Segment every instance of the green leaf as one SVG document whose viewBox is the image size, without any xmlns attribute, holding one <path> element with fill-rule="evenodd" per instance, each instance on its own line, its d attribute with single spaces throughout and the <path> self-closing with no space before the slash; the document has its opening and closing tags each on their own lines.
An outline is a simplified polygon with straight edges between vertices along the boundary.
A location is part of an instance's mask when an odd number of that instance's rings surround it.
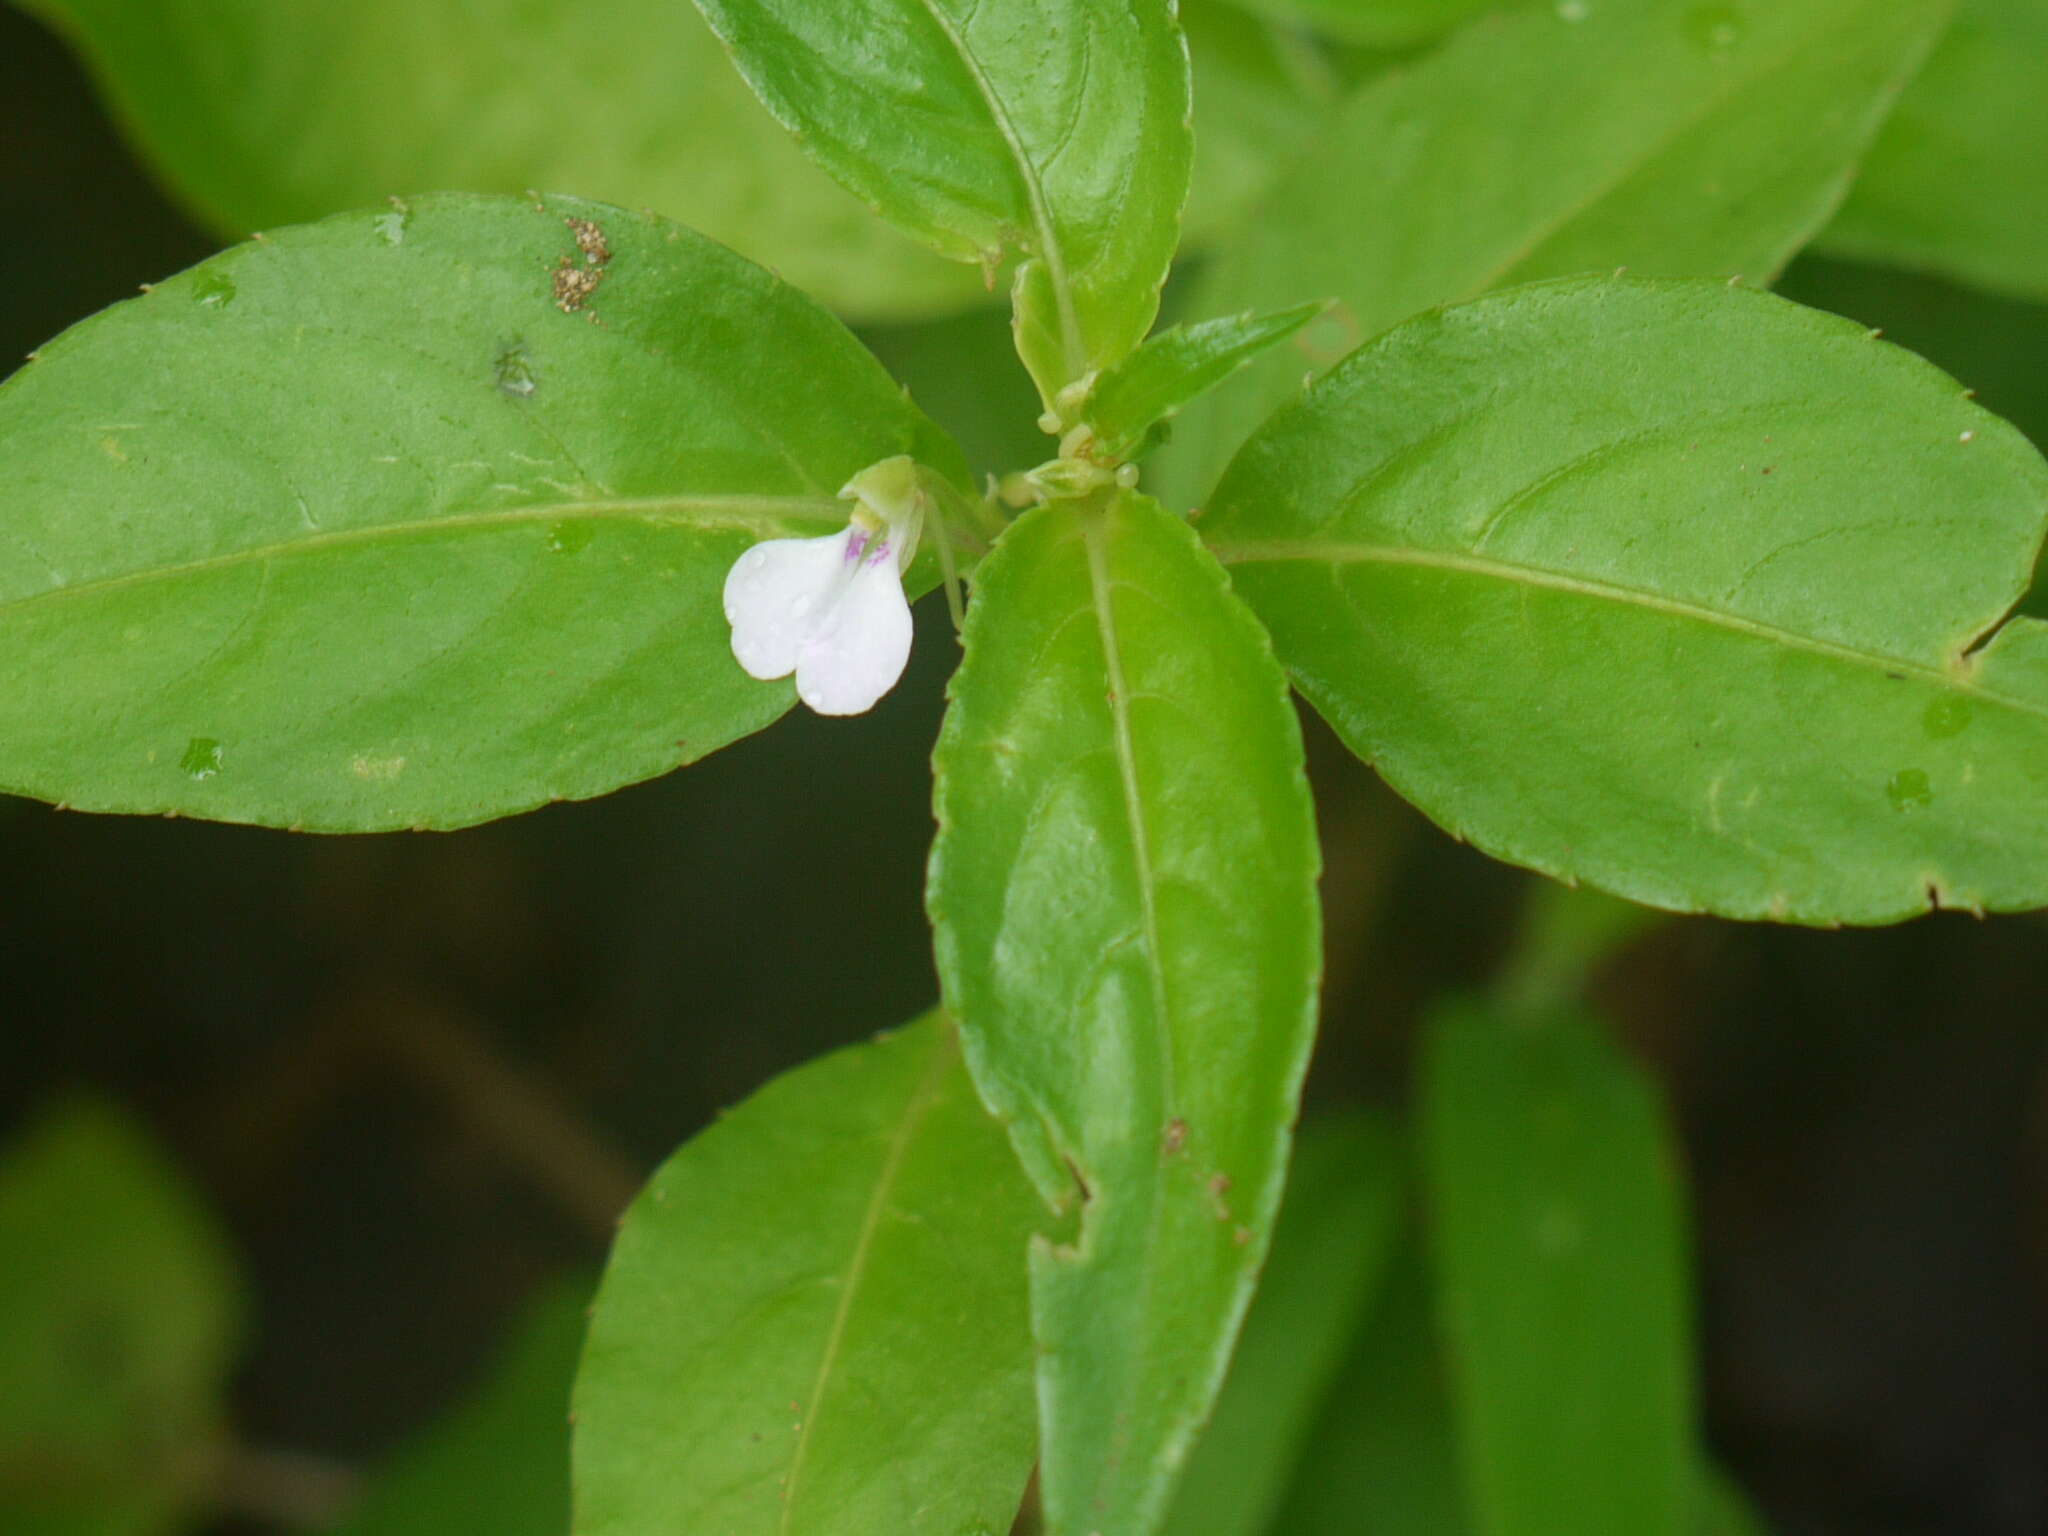
<svg viewBox="0 0 2048 1536">
<path fill-rule="evenodd" d="M 1770 1528 L 1753 1507 L 1740 1487 L 1719 1468 L 1703 1462 L 1700 1477 L 1700 1513 L 1695 1528 L 1702 1536 L 1765 1536 Z"/>
<path fill-rule="evenodd" d="M 229 239 L 433 189 L 518 194 L 530 188 L 559 189 L 665 214 L 729 244 L 837 308 L 871 318 L 932 314 L 971 302 L 982 284 L 901 237 L 815 168 L 752 96 L 705 25 L 684 0 L 612 0 L 596 7 L 555 0 L 181 0 L 25 0 L 26 6 L 75 41 L 123 124 L 183 203 Z"/>
<path fill-rule="evenodd" d="M 2048 8 L 2038 0 L 1964 0 L 1958 19 L 1881 133 L 1845 207 L 1822 241 L 1831 252 L 1942 272 L 2016 296 L 2048 300 L 2048 175 L 2043 168 L 2044 145 L 2048 145 Z"/>
<path fill-rule="evenodd" d="M 1546 880 L 1531 881 L 1517 935 L 1501 964 L 1493 990 L 1500 999 L 1524 1006 L 1565 1004 L 1582 998 L 1596 971 L 1665 918 L 1654 910 L 1585 888 L 1574 888 Z"/>
<path fill-rule="evenodd" d="M 553 1285 L 517 1321 L 503 1357 L 476 1396 L 418 1438 L 376 1475 L 367 1494 L 336 1529 L 333 1536 L 563 1536 L 570 1528 L 568 1401 L 584 1336 L 590 1285 L 570 1282 Z"/>
<path fill-rule="evenodd" d="M 2048 511 L 2048 466 L 2016 431 L 1972 404 L 1953 380 L 1851 323 L 1721 284 L 1600 279 L 1532 286 L 1414 321 L 1363 350 L 1246 445 L 1203 526 L 1303 692 L 1354 749 L 1440 824 L 1500 857 L 1662 907 L 1821 923 L 1890 921 L 1939 905 L 2009 909 L 2048 903 L 2048 623 L 2000 619 L 2026 589 Z"/>
<path fill-rule="evenodd" d="M 1948 17 L 1954 0 L 1598 0 L 1598 4 L 1544 5 L 1469 26 L 1428 59 L 1373 80 L 1354 95 L 1317 153 L 1275 187 L 1192 301 L 1197 312 L 1236 312 L 1336 297 L 1345 308 L 1190 415 L 1182 444 L 1162 459 L 1169 500 L 1200 501 L 1240 441 L 1313 370 L 1424 309 L 1534 279 L 1625 267 L 1642 275 L 1735 276 L 1765 284 L 1834 211 L 1858 158 Z"/>
<path fill-rule="evenodd" d="M 1687 1536 L 1698 1520 L 1685 1224 L 1671 1141 L 1653 1088 L 1590 1021 L 1567 1009 L 1517 1013 L 1468 1002 L 1439 1011 L 1427 1035 L 1421 1072 L 1421 1161 L 1432 1204 L 1432 1243 L 1468 1492 L 1479 1536 Z"/>
<path fill-rule="evenodd" d="M 1309 27 L 1338 40 L 1375 47 L 1400 47 L 1426 42 L 1441 35 L 1480 11 L 1501 6 L 1504 0 L 1235 0 L 1248 11 L 1280 22 Z"/>
<path fill-rule="evenodd" d="M 845 526 L 836 491 L 861 467 L 905 451 L 963 475 L 957 456 L 835 319 L 768 274 L 669 222 L 586 203 L 453 196 L 295 229 L 219 257 L 73 329 L 0 389 L 9 476 L 0 505 L 0 788 L 97 810 L 158 811 L 333 831 L 462 826 L 560 798 L 589 797 L 665 771 L 768 724 L 790 706 L 792 687 L 750 680 L 731 658 L 719 591 L 731 561 L 761 536 Z"/>
<path fill-rule="evenodd" d="M 673 1156 L 627 1215 L 606 1274 L 575 1391 L 576 1530 L 583 1536 L 713 1531 L 722 1536 L 946 1536 L 1009 1529 L 1030 1472 L 1034 1447 L 1025 1277 L 1019 1260 L 1037 1208 L 999 1128 L 977 1103 L 950 1026 L 929 1020 L 895 1035 L 838 1052 L 773 1083 Z"/>
<path fill-rule="evenodd" d="M 126 1118 L 109 1106 L 80 1100 L 43 1115 L 0 1168 L 0 1411 L 0 1526 L 14 1536 L 143 1536 L 178 1528 L 209 1493 L 205 1481 L 221 1436 L 226 1376 L 240 1328 L 240 1295 L 222 1236 L 178 1173 Z"/>
<path fill-rule="evenodd" d="M 1103 375 L 1088 396 L 1083 409 L 1100 455 L 1120 462 L 1138 456 L 1159 439 L 1158 428 L 1189 404 L 1301 329 L 1323 312 L 1325 305 L 1309 304 L 1271 315 L 1246 314 L 1213 319 L 1188 326 L 1175 326 L 1150 337 L 1137 351 Z"/>
<path fill-rule="evenodd" d="M 1304 1449 L 1284 1504 L 1275 1519 L 1255 1529 L 1270 1536 L 1291 1536 L 1300 1532 L 1360 1532 L 1378 1536 L 1470 1536 L 1475 1530 L 1459 1465 L 1460 1446 L 1444 1369 L 1427 1269 L 1413 1234 L 1404 1232 L 1393 1253 L 1381 1297 L 1341 1363 L 1338 1377 Z M 1765 1528 L 1728 1477 L 1696 1452 L 1692 1529 L 1704 1536 L 1760 1536 Z"/>
<path fill-rule="evenodd" d="M 1064 385 L 1118 361 L 1149 331 L 1176 241 L 1191 159 L 1189 64 L 1171 0 L 840 0 L 698 0 L 762 100 L 831 174 L 899 226 L 948 257 L 993 268 L 1013 244 L 1030 254 L 1016 278 L 1017 344 L 1048 405 Z"/>
<path fill-rule="evenodd" d="M 942 984 L 984 1097 L 1005 1120 L 1040 1191 L 1055 1208 L 1082 1207 L 1078 1241 L 1033 1248 L 1032 1276 L 1046 1504 L 1054 1536 L 1155 1529 L 1180 1462 L 1218 1387 L 1279 1203 L 1296 1097 L 1312 1034 L 1318 960 L 1317 857 L 1297 724 L 1265 637 L 1185 525 L 1142 496 L 1110 494 L 1041 506 L 1013 524 L 979 570 L 947 721 L 935 757 L 938 829 L 928 893 Z"/>
<path fill-rule="evenodd" d="M 1195 1447 L 1166 1527 L 1167 1536 L 1258 1536 L 1269 1529 L 1350 1344 L 1379 1291 L 1402 1225 L 1405 1159 L 1396 1130 L 1382 1117 L 1360 1115 L 1306 1126 L 1298 1141 L 1271 1253 L 1212 1420 Z"/>
</svg>

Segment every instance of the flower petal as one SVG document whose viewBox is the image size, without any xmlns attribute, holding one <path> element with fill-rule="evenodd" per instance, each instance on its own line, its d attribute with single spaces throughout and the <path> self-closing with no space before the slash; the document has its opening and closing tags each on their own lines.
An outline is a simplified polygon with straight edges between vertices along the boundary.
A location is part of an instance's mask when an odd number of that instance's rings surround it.
<svg viewBox="0 0 2048 1536">
<path fill-rule="evenodd" d="M 796 670 L 799 697 L 820 715 L 849 715 L 865 712 L 901 678 L 911 648 L 913 624 L 892 550 L 884 545 L 880 558 L 865 559 L 811 637 L 803 644 Z"/>
<path fill-rule="evenodd" d="M 726 579 L 723 596 L 724 612 L 732 627 L 731 647 L 746 673 L 760 680 L 779 680 L 797 669 L 803 648 L 830 611 L 838 589 L 848 578 L 847 550 L 856 530 L 850 527 L 842 533 L 809 539 L 780 539 L 758 543 L 737 559 Z"/>
</svg>

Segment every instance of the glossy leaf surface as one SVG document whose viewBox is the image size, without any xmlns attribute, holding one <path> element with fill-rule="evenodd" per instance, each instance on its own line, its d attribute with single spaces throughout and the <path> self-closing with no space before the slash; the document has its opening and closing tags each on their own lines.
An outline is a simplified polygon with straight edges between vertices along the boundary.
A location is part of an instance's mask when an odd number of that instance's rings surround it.
<svg viewBox="0 0 2048 1536">
<path fill-rule="evenodd" d="M 1403 1223 L 1406 1155 L 1394 1126 L 1381 1118 L 1361 1116 L 1305 1126 L 1296 1147 L 1273 1246 L 1215 1413 L 1198 1441 L 1166 1527 L 1167 1536 L 1258 1536 L 1270 1528 L 1363 1318 L 1375 1305 Z"/>
<path fill-rule="evenodd" d="M 1888 121 L 1840 215 L 1825 233 L 1824 245 L 1832 252 L 1938 271 L 2017 296 L 2048 301 L 2048 9 L 2040 0 L 1964 0 L 1957 20 Z"/>
<path fill-rule="evenodd" d="M 1216 1393 L 1278 1206 L 1298 1086 L 1311 1039 L 1319 952 L 1315 847 L 1298 730 L 1266 638 L 1184 524 L 1144 497 L 1120 494 L 1044 505 L 1015 522 L 979 570 L 946 727 L 936 753 L 938 830 L 929 893 L 942 985 L 984 1096 L 1005 1120 L 1042 1194 L 1061 1210 L 1081 1205 L 1081 1232 L 1072 1246 L 1036 1245 L 1032 1261 L 1034 1328 L 1039 1343 L 1044 1495 L 1054 1536 L 1153 1530 L 1191 1437 Z"/>
<path fill-rule="evenodd" d="M 1949 15 L 1953 0 L 1607 0 L 1589 5 L 1540 5 L 1473 23 L 1427 59 L 1362 86 L 1299 169 L 1276 185 L 1192 302 L 1196 313 L 1234 312 L 1336 298 L 1346 307 L 1193 412 L 1170 455 L 1169 497 L 1198 502 L 1248 433 L 1311 372 L 1421 310 L 1535 279 L 1626 267 L 1637 275 L 1738 276 L 1761 285 L 1832 215 L 1860 155 Z"/>
<path fill-rule="evenodd" d="M 1692 1414 L 1691 1331 L 1684 1216 L 1669 1136 L 1653 1089 L 1589 1020 L 1568 1008 L 1524 1013 L 1473 1002 L 1444 1009 L 1431 1024 L 1420 1074 L 1421 1162 L 1431 1201 L 1431 1242 L 1470 1507 L 1479 1536 L 1689 1536 L 1700 1516 Z"/>
<path fill-rule="evenodd" d="M 334 1531 L 335 1536 L 561 1536 L 570 1529 L 568 1401 L 584 1336 L 590 1286 L 572 1283 L 552 1286 L 517 1319 L 502 1356 L 475 1392 L 373 1474 L 366 1493 Z"/>
<path fill-rule="evenodd" d="M 0 1381 L 0 1526 L 14 1536 L 147 1536 L 182 1528 L 206 1500 L 206 1474 L 224 1433 L 226 1377 L 240 1323 L 240 1296 L 221 1234 L 180 1176 L 124 1117 L 105 1105 L 79 1101 L 36 1121 L 0 1170 Z"/>
<path fill-rule="evenodd" d="M 1131 351 L 1150 327 L 1186 200 L 1191 156 L 1189 64 L 1171 0 L 846 0 L 826 7 L 811 0 L 698 0 L 762 100 L 829 172 L 899 226 L 948 257 L 993 268 L 1009 248 L 1029 252 L 1016 283 L 1018 347 L 1044 396 Z"/>
<path fill-rule="evenodd" d="M 1970 403 L 1953 380 L 1850 323 L 1722 284 L 1599 279 L 1533 286 L 1417 320 L 1364 349 L 1246 446 L 1202 524 L 1300 687 L 1349 744 L 1439 823 L 1498 856 L 1669 908 L 1820 923 L 1888 921 L 1945 905 L 2014 909 L 2048 902 L 2048 624 L 2001 618 L 2026 589 L 2048 511 L 2048 464 L 2014 429 Z"/>
<path fill-rule="evenodd" d="M 27 5 L 75 40 L 127 129 L 182 201 L 228 238 L 439 189 L 519 195 L 530 189 L 566 192 L 660 212 L 727 243 L 843 311 L 865 317 L 925 315 L 972 302 L 982 284 L 905 240 L 814 167 L 760 106 L 686 0 L 614 0 L 595 6 L 544 0 L 31 0 Z"/>
<path fill-rule="evenodd" d="M 1324 306 L 1311 304 L 1274 314 L 1229 316 L 1171 328 L 1153 335 L 1132 355 L 1103 375 L 1088 397 L 1084 413 L 1102 453 L 1119 461 L 1137 455 L 1156 435 L 1156 429 L 1196 399 L 1302 329 L 1321 312 Z"/>
<path fill-rule="evenodd" d="M 844 527 L 837 490 L 860 468 L 905 451 L 959 473 L 958 458 L 837 320 L 770 275 L 674 224 L 589 203 L 452 197 L 305 226 L 229 252 L 71 330 L 0 389 L 9 476 L 0 493 L 0 787 L 93 810 L 168 812 L 334 831 L 469 824 L 559 798 L 585 798 L 664 771 L 767 724 L 790 706 L 791 685 L 755 683 L 732 660 L 719 592 L 728 567 L 756 539 Z"/>
<path fill-rule="evenodd" d="M 703 1531 L 728 1536 L 957 1536 L 961 1530 L 1008 1530 L 1033 1460 L 1032 1375 L 1022 1250 L 1039 1212 L 1000 1128 L 979 1105 L 950 1026 L 930 1021 L 824 1058 L 774 1082 L 673 1156 L 628 1213 L 602 1286 L 575 1392 L 576 1530 L 586 1536 Z"/>
</svg>

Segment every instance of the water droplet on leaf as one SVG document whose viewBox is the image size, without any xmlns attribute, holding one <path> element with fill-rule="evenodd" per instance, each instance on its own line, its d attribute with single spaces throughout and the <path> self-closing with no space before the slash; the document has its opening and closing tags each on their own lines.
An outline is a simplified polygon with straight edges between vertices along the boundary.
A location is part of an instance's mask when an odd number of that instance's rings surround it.
<svg viewBox="0 0 2048 1536">
<path fill-rule="evenodd" d="M 223 747 L 221 742 L 210 738 L 194 737 L 188 743 L 179 761 L 179 765 L 194 781 L 202 781 L 217 775 L 223 768 Z"/>
<path fill-rule="evenodd" d="M 1923 729 L 1928 737 L 1938 739 L 1952 737 L 1961 733 L 1972 721 L 1974 709 L 1969 699 L 1953 695 L 1936 699 L 1927 709 L 1923 717 Z"/>
<path fill-rule="evenodd" d="M 1695 7 L 1686 14 L 1682 28 L 1689 41 L 1707 53 L 1714 55 L 1726 53 L 1741 41 L 1747 28 L 1746 19 L 1735 6 L 1726 4 L 1706 4 Z"/>
<path fill-rule="evenodd" d="M 550 527 L 547 545 L 551 551 L 560 554 L 576 554 L 589 546 L 595 535 L 594 523 L 587 519 L 559 522 Z"/>
<path fill-rule="evenodd" d="M 1934 796 L 1927 773 L 1919 769 L 1902 769 L 1893 775 L 1886 787 L 1887 797 L 1895 810 L 1905 814 L 1925 808 L 1933 803 Z"/>
<path fill-rule="evenodd" d="M 202 270 L 195 278 L 192 291 L 195 301 L 204 307 L 223 309 L 233 302 L 237 294 L 236 284 L 223 272 L 212 270 Z"/>
</svg>

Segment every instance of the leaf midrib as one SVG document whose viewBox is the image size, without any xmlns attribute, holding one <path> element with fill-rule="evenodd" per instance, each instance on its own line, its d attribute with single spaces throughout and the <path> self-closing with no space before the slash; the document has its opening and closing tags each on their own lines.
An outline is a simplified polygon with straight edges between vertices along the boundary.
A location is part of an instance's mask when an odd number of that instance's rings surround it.
<svg viewBox="0 0 2048 1536">
<path fill-rule="evenodd" d="M 52 600 L 102 594 L 108 591 L 346 547 L 453 531 L 489 531 L 539 522 L 565 522 L 580 519 L 629 521 L 715 530 L 774 532 L 792 521 L 810 518 L 823 520 L 844 516 L 844 504 L 832 499 L 806 496 L 685 495 L 665 497 L 569 500 L 317 532 L 302 537 L 60 586 L 0 601 L 0 616 Z"/>
<path fill-rule="evenodd" d="M 1133 864 L 1139 893 L 1142 937 L 1146 949 L 1148 977 L 1160 1041 L 1161 1099 L 1169 1115 L 1175 1112 L 1177 1097 L 1171 1044 L 1170 1009 L 1162 957 L 1154 873 L 1144 793 L 1139 782 L 1130 720 L 1129 699 L 1111 593 L 1112 587 L 1102 543 L 1105 529 L 1093 516 L 1083 522 L 1082 535 L 1088 563 L 1092 603 L 1104 659 L 1114 749 L 1127 821 L 1131 828 Z"/>
<path fill-rule="evenodd" d="M 844 1277 L 818 1369 L 804 1407 L 802 1422 L 788 1472 L 777 1529 L 781 1536 L 791 1533 L 800 1480 L 821 1405 L 843 1344 L 846 1328 L 866 1270 L 889 1196 L 899 1176 L 912 1138 L 931 1110 L 938 1096 L 938 1086 L 957 1049 L 957 1036 L 950 1026 L 942 1025 L 935 1048 L 907 1099 L 876 1178 Z"/>
<path fill-rule="evenodd" d="M 1802 634 L 1769 623 L 1641 589 L 1533 566 L 1448 551 L 1347 541 L 1277 540 L 1214 543 L 1210 549 L 1224 565 L 1277 564 L 1281 563 L 1410 565 L 1470 575 L 1633 607 L 1699 623 L 1872 670 L 1910 677 L 1977 698 L 2048 722 L 2048 702 L 2035 702 L 1990 689 L 1963 672 Z"/>
<path fill-rule="evenodd" d="M 1172 1018 L 1163 960 L 1154 871 L 1144 793 L 1139 782 L 1130 718 L 1130 693 L 1124 671 L 1104 541 L 1111 509 L 1082 516 L 1081 534 L 1088 565 L 1091 601 L 1103 655 L 1114 750 L 1127 820 L 1131 830 L 1132 860 L 1139 893 L 1141 937 L 1144 946 L 1158 1050 L 1159 1092 L 1164 1127 L 1178 1118 L 1177 1074 L 1174 1063 Z M 1152 1198 L 1147 1202 L 1143 1291 L 1148 1301 L 1158 1285 L 1159 1271 L 1155 1259 L 1164 1211 L 1163 1170 L 1156 1160 L 1151 1169 Z M 1142 1362 L 1136 1372 L 1125 1374 L 1119 1393 L 1127 1407 L 1146 1368 Z M 1103 1467 L 1093 1480 L 1097 1490 L 1115 1474 Z"/>
<path fill-rule="evenodd" d="M 917 0 L 946 38 L 970 75 L 1018 169 L 1030 209 L 1038 247 L 1036 253 L 1044 262 L 1058 302 L 1062 344 L 1070 376 L 1077 378 L 1085 371 L 1087 352 L 1074 303 L 1066 257 L 1052 218 L 1041 175 L 1029 154 L 1003 100 L 955 24 L 935 0 Z"/>
</svg>

